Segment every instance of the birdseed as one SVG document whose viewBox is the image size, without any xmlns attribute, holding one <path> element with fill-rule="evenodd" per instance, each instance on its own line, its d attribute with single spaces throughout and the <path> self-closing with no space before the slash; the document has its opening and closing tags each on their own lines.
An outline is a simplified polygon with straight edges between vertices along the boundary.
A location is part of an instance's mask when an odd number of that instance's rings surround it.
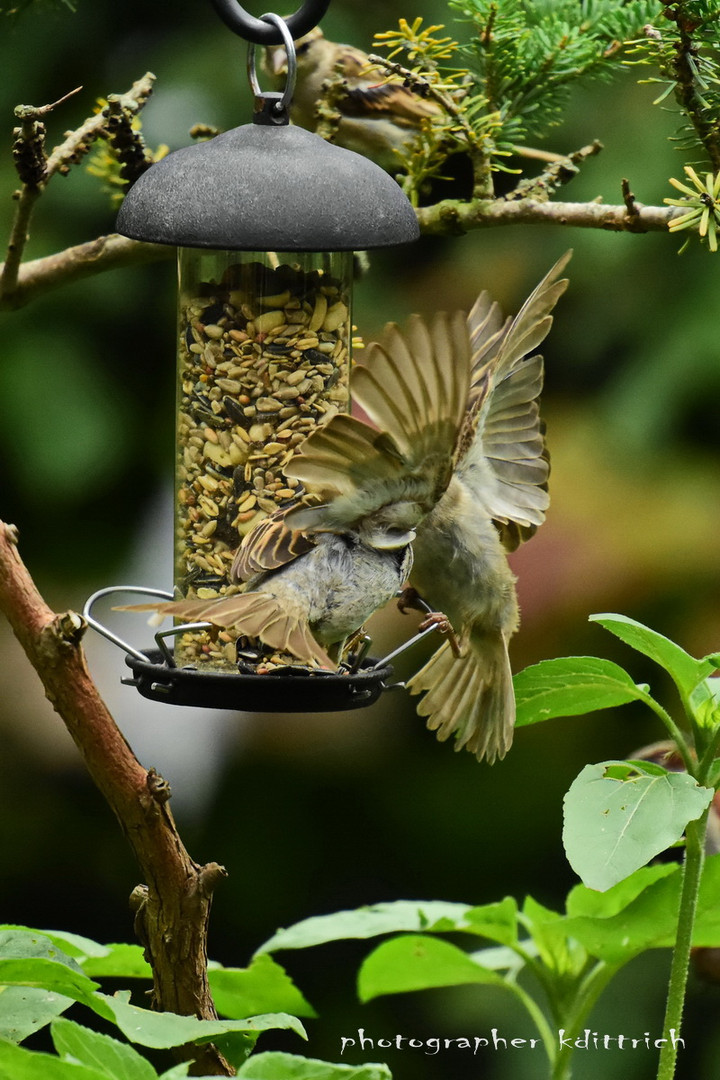
<svg viewBox="0 0 720 1080">
<path fill-rule="evenodd" d="M 351 328 L 348 277 L 343 280 L 319 269 L 305 269 L 299 262 L 269 267 L 260 262 L 229 263 L 216 281 L 202 280 L 181 289 L 179 312 L 175 583 L 177 592 L 189 599 L 231 595 L 239 590 L 229 577 L 234 555 L 243 537 L 261 520 L 302 493 L 302 486 L 281 471 L 304 438 L 339 411 L 348 411 Z M 237 633 L 213 630 L 180 634 L 174 647 L 178 665 L 237 671 Z"/>
</svg>

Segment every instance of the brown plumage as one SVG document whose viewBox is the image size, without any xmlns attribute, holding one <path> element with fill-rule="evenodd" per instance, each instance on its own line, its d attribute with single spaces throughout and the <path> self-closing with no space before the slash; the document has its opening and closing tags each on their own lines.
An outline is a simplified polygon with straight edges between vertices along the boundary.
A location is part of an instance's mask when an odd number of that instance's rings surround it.
<svg viewBox="0 0 720 1080">
<path fill-rule="evenodd" d="M 235 557 L 234 574 L 246 582 L 241 593 L 213 600 L 185 600 L 133 606 L 131 610 L 151 610 L 193 621 L 209 621 L 294 655 L 299 661 L 333 668 L 345 641 L 376 610 L 393 598 L 406 582 L 412 562 L 411 544 L 418 524 L 439 499 L 453 475 L 456 448 L 470 386 L 470 348 L 464 317 L 440 315 L 428 326 L 415 315 L 404 334 L 396 327 L 389 327 L 382 345 L 368 346 L 368 368 L 358 364 L 351 377 L 351 391 L 362 390 L 365 400 L 382 406 L 383 430 L 378 431 L 358 419 L 340 413 L 308 437 L 284 471 L 301 480 L 315 497 L 276 512 L 248 534 Z"/>
<path fill-rule="evenodd" d="M 512 743 L 515 707 L 507 643 L 517 628 L 519 618 L 514 579 L 505 556 L 536 532 L 548 509 L 548 460 L 538 402 L 543 383 L 543 358 L 529 355 L 544 340 L 552 323 L 551 311 L 568 284 L 560 276 L 570 257 L 568 252 L 546 275 L 514 319 L 503 320 L 498 306 L 483 292 L 467 318 L 474 362 L 467 416 L 460 438 L 454 475 L 438 503 L 418 526 L 411 584 L 422 597 L 448 615 L 459 638 L 462 656 L 457 658 L 446 641 L 407 685 L 411 693 L 423 695 L 417 709 L 442 741 L 454 734 L 456 750 L 463 748 L 490 762 L 503 757 Z"/>
<path fill-rule="evenodd" d="M 345 82 L 336 104 L 341 117 L 334 140 L 338 145 L 369 157 L 387 171 L 394 174 L 401 169 L 401 159 L 397 151 L 407 151 L 424 122 L 443 115 L 443 110 L 436 102 L 424 97 L 397 81 L 389 81 L 387 73 L 370 63 L 367 54 L 355 47 L 330 41 L 318 27 L 296 42 L 297 64 L 297 83 L 290 111 L 292 122 L 312 131 L 316 130 L 318 119 L 316 107 L 321 96 L 323 82 L 336 74 Z M 267 49 L 267 65 L 274 75 L 282 77 L 286 73 L 287 58 L 283 46 L 277 46 Z"/>
</svg>

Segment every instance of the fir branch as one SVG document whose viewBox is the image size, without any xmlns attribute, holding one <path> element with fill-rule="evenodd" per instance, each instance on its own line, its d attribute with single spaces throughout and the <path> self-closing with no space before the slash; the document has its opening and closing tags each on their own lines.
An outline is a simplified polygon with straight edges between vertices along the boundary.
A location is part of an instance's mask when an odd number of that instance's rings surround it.
<svg viewBox="0 0 720 1080">
<path fill-rule="evenodd" d="M 700 142 L 705 149 L 714 171 L 720 171 L 720 121 L 717 114 L 720 99 L 716 90 L 711 99 L 705 86 L 701 94 L 699 86 L 699 63 L 701 44 L 696 38 L 697 33 L 703 29 L 703 22 L 699 17 L 700 13 L 692 10 L 696 5 L 679 2 L 667 6 L 664 11 L 665 18 L 674 23 L 677 28 L 677 36 L 671 68 L 675 81 L 675 97 L 683 112 L 687 115 Z M 720 10 L 715 9 L 714 16 L 716 20 L 720 15 Z"/>
</svg>

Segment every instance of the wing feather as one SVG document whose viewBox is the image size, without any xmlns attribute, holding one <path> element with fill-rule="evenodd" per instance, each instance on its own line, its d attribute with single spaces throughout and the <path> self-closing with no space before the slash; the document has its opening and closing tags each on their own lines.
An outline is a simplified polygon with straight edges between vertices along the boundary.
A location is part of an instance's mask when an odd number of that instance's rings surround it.
<svg viewBox="0 0 720 1080">
<path fill-rule="evenodd" d="M 309 436 L 286 467 L 285 473 L 315 487 L 326 501 L 322 507 L 292 509 L 287 523 L 296 529 L 342 531 L 381 514 L 383 527 L 396 528 L 405 536 L 432 508 L 448 485 L 455 464 L 459 431 L 463 422 L 469 392 L 471 356 L 466 316 L 459 312 L 453 315 L 438 314 L 429 327 L 420 316 L 412 316 L 403 332 L 395 324 L 387 328 L 381 344 L 369 345 L 364 363 L 355 367 L 351 376 L 351 394 L 379 430 L 354 417 L 339 414 Z"/>
<path fill-rule="evenodd" d="M 516 317 L 498 327 L 499 316 L 494 313 L 488 299 L 481 294 L 469 317 L 469 336 L 475 347 L 469 410 L 461 439 L 458 471 L 497 523 L 507 525 L 513 523 L 532 530 L 542 523 L 549 501 L 547 491 L 549 465 L 538 401 L 544 383 L 544 369 L 541 355 L 528 356 L 546 337 L 552 323 L 552 310 L 567 286 L 567 279 L 559 277 L 573 253 L 568 252 L 555 264 L 529 296 Z M 515 547 L 523 537 L 522 530 L 501 530 L 504 541 Z"/>
</svg>

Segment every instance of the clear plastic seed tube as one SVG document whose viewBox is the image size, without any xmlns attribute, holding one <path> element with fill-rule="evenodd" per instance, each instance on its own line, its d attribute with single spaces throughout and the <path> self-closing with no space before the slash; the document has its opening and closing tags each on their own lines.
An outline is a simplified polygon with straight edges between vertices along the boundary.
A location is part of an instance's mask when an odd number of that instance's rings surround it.
<svg viewBox="0 0 720 1080">
<path fill-rule="evenodd" d="M 284 467 L 307 435 L 339 411 L 349 411 L 352 253 L 271 253 L 181 249 L 179 263 L 179 329 L 178 342 L 175 579 L 176 594 L 184 598 L 210 599 L 239 591 L 229 574 L 234 554 L 243 537 L 266 515 L 300 495 L 299 482 L 284 475 Z M 236 634 L 229 631 L 189 631 L 176 639 L 176 663 L 218 670 L 236 670 Z"/>
</svg>

